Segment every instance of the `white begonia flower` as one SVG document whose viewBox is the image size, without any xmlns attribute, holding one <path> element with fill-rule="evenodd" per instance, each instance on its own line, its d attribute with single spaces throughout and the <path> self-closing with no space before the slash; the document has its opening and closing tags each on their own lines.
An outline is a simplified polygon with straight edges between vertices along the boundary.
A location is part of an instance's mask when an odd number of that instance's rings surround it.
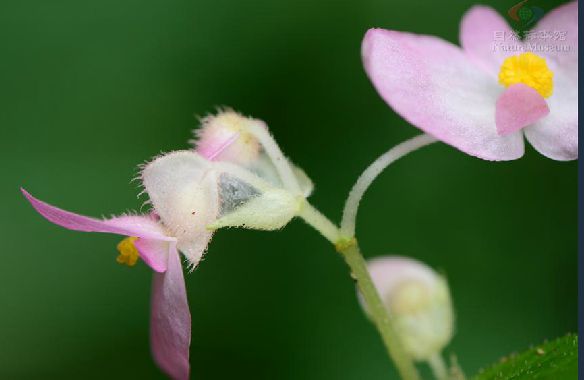
<svg viewBox="0 0 584 380">
<path fill-rule="evenodd" d="M 449 290 L 446 279 L 421 262 L 408 258 L 396 256 L 383 256 L 368 261 L 368 267 L 371 277 L 394 324 L 397 333 L 405 350 L 417 361 L 429 361 L 434 356 L 439 354 L 452 338 L 454 326 L 454 315 Z M 360 305 L 366 310 L 363 300 L 359 294 Z"/>
</svg>

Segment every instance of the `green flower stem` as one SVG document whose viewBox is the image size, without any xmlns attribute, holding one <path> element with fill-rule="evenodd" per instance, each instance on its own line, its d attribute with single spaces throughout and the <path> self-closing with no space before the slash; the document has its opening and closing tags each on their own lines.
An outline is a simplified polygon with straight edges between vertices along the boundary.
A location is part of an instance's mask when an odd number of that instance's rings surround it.
<svg viewBox="0 0 584 380">
<path fill-rule="evenodd" d="M 431 357 L 428 361 L 428 365 L 429 365 L 436 380 L 447 380 L 450 378 L 447 367 L 440 353 L 437 353 Z"/>
<path fill-rule="evenodd" d="M 395 146 L 379 157 L 362 173 L 354 185 L 350 192 L 344 207 L 341 225 L 341 230 L 345 235 L 354 236 L 357 213 L 361 199 L 374 180 L 391 164 L 400 158 L 420 148 L 437 141 L 433 136 L 426 134 L 421 134 L 403 142 Z"/>
<path fill-rule="evenodd" d="M 393 361 L 400 375 L 403 380 L 419 380 L 420 377 L 412 359 L 404 350 L 398 337 L 391 318 L 388 314 L 368 272 L 365 260 L 361 254 L 355 238 L 343 236 L 338 228 L 310 204 L 306 201 L 298 215 L 319 232 L 332 243 L 345 260 L 351 271 L 351 275 L 355 280 L 372 319 L 380 334 L 390 357 Z"/>
<path fill-rule="evenodd" d="M 355 240 L 353 243 L 339 250 L 351 270 L 352 277 L 356 280 L 359 290 L 366 304 L 371 317 L 380 333 L 389 355 L 395 364 L 399 373 L 404 380 L 414 380 L 421 379 L 412 359 L 404 350 L 400 342 L 391 318 L 388 314 L 367 270 L 366 262 L 360 252 L 357 242 Z"/>
<path fill-rule="evenodd" d="M 299 211 L 298 216 L 302 218 L 307 223 L 319 232 L 330 242 L 335 246 L 341 239 L 340 229 L 306 200 L 304 200 Z"/>
</svg>

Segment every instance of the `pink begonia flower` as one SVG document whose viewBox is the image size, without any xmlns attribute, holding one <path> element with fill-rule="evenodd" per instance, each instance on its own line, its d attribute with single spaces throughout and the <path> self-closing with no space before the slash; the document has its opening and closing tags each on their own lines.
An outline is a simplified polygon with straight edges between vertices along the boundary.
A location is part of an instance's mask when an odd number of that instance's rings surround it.
<svg viewBox="0 0 584 380">
<path fill-rule="evenodd" d="M 22 188 L 21 191 L 38 213 L 51 222 L 68 229 L 77 231 L 110 233 L 127 236 L 118 246 L 119 251 L 118 262 L 130 265 L 136 264 L 137 255 L 154 270 L 151 300 L 150 336 L 152 354 L 159 367 L 174 380 L 184 380 L 189 378 L 189 349 L 191 337 L 191 319 L 180 258 L 177 249 L 177 238 L 168 235 L 167 231 L 153 215 L 132 215 L 115 217 L 103 220 L 83 216 L 57 208 L 35 198 Z"/>
<path fill-rule="evenodd" d="M 154 270 L 151 318 L 151 345 L 155 362 L 173 379 L 181 380 L 189 378 L 189 354 L 191 323 L 179 251 L 185 256 L 191 270 L 199 264 L 215 230 L 224 227 L 241 227 L 266 230 L 280 229 L 295 216 L 302 206 L 302 198 L 286 190 L 266 154 L 260 151 L 259 143 L 247 130 L 258 124 L 261 132 L 268 134 L 263 122 L 228 111 L 206 119 L 195 151 L 176 151 L 156 158 L 143 166 L 140 178 L 154 210 L 153 214 L 144 216 L 123 216 L 100 220 L 65 211 L 38 200 L 22 189 L 24 195 L 38 212 L 51 222 L 71 230 L 112 233 L 127 236 L 117 247 L 120 252 L 117 262 L 133 266 L 139 257 Z M 312 190 L 312 183 L 305 173 L 282 158 L 281 165 L 290 165 L 290 173 L 298 183 L 300 191 L 307 197 Z"/>
<path fill-rule="evenodd" d="M 577 160 L 578 150 L 578 72 L 578 3 L 572 2 L 556 8 L 539 21 L 535 30 L 542 33 L 531 33 L 526 41 L 507 41 L 513 33 L 503 18 L 489 7 L 475 6 L 466 13 L 462 20 L 460 32 L 461 48 L 436 37 L 372 28 L 366 33 L 362 46 L 362 55 L 366 72 L 380 95 L 394 110 L 409 122 L 431 135 L 471 155 L 488 160 L 510 160 L 520 158 L 524 153 L 524 135 L 534 148 L 547 157 L 557 160 Z"/>
</svg>

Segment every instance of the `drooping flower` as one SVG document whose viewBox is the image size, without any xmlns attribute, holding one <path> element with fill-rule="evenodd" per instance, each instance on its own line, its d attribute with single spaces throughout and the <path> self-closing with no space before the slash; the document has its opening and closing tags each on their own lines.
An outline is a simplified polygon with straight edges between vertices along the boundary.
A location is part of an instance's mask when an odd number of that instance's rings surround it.
<svg viewBox="0 0 584 380">
<path fill-rule="evenodd" d="M 434 356 L 439 354 L 452 338 L 454 317 L 448 286 L 446 280 L 424 264 L 411 258 L 395 256 L 383 256 L 368 261 L 368 269 L 374 284 L 394 324 L 396 331 L 405 350 L 415 359 L 419 361 L 428 361 Z M 360 297 L 361 306 L 367 311 L 366 306 Z"/>
<path fill-rule="evenodd" d="M 152 355 L 158 366 L 174 380 L 185 380 L 189 378 L 189 349 L 191 337 L 191 320 L 181 262 L 177 248 L 177 238 L 168 233 L 167 229 L 158 221 L 156 215 L 132 215 L 115 217 L 103 220 L 83 216 L 57 208 L 37 199 L 23 189 L 22 192 L 37 212 L 51 222 L 68 229 L 77 231 L 110 233 L 126 236 L 117 246 L 119 253 L 117 259 L 119 263 L 131 266 L 135 265 L 139 257 L 154 271 L 151 298 L 150 336 Z"/>
<path fill-rule="evenodd" d="M 154 270 L 151 302 L 151 338 L 152 354 L 159 367 L 173 379 L 182 380 L 189 378 L 189 352 L 191 328 L 191 318 L 188 306 L 179 251 L 185 255 L 192 270 L 201 260 L 216 228 L 236 226 L 268 230 L 280 228 L 295 216 L 303 201 L 286 190 L 274 186 L 247 170 L 229 163 L 213 162 L 192 151 L 178 151 L 157 158 L 145 166 L 141 175 L 145 189 L 155 210 L 151 215 L 120 216 L 104 220 L 87 217 L 56 208 L 35 198 L 23 189 L 23 194 L 37 211 L 49 221 L 65 228 L 78 231 L 111 233 L 126 236 L 117 246 L 119 253 L 116 261 L 133 267 L 140 258 Z"/>
<path fill-rule="evenodd" d="M 578 72 L 578 3 L 572 2 L 557 8 L 541 19 L 528 39 L 524 41 L 518 39 L 509 44 L 508 39 L 517 36 L 496 12 L 489 7 L 477 6 L 469 10 L 462 20 L 460 34 L 461 48 L 434 37 L 373 28 L 367 32 L 362 45 L 362 54 L 366 72 L 380 95 L 404 119 L 431 135 L 471 155 L 488 160 L 510 160 L 520 158 L 524 153 L 524 136 L 542 154 L 557 161 L 578 159 Z M 553 37 L 541 39 L 540 35 Z"/>
<path fill-rule="evenodd" d="M 189 377 L 189 352 L 191 324 L 179 251 L 185 256 L 192 270 L 199 264 L 216 229 L 227 227 L 241 227 L 255 229 L 272 230 L 281 228 L 298 214 L 304 203 L 304 199 L 312 190 L 312 184 L 304 172 L 290 164 L 282 155 L 263 122 L 230 112 L 206 121 L 207 132 L 203 131 L 196 151 L 178 151 L 163 155 L 144 165 L 140 178 L 153 208 L 152 214 L 143 216 L 123 216 L 100 220 L 68 212 L 42 202 L 23 190 L 23 194 L 40 214 L 53 223 L 72 230 L 111 233 L 128 236 L 117 245 L 120 254 L 116 259 L 119 263 L 134 266 L 139 257 L 154 270 L 151 319 L 151 340 L 153 357 L 162 370 L 174 379 L 183 380 Z M 288 171 L 288 182 L 281 177 L 282 168 Z M 278 163 L 273 163 L 273 157 L 277 158 Z"/>
</svg>

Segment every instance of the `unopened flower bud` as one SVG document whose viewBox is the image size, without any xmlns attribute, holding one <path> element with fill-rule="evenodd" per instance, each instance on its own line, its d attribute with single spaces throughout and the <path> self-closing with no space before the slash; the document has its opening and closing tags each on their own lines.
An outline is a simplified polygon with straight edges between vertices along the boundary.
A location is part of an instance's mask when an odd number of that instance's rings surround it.
<svg viewBox="0 0 584 380">
<path fill-rule="evenodd" d="M 248 125 L 253 124 L 264 124 L 262 121 L 255 119 L 245 117 L 234 111 L 230 110 L 221 111 L 216 115 L 210 115 L 202 119 L 201 127 L 196 131 L 197 139 L 193 141 L 199 154 L 211 161 L 225 161 L 246 166 L 258 158 L 260 151 L 260 143 L 248 130 Z"/>
<path fill-rule="evenodd" d="M 385 256 L 368 261 L 368 268 L 373 281 L 394 324 L 398 335 L 404 348 L 415 360 L 422 361 L 428 360 L 433 356 L 440 353 L 452 338 L 454 318 L 449 290 L 445 279 L 423 263 L 412 259 L 396 256 Z M 366 308 L 360 296 L 361 305 Z"/>
</svg>

